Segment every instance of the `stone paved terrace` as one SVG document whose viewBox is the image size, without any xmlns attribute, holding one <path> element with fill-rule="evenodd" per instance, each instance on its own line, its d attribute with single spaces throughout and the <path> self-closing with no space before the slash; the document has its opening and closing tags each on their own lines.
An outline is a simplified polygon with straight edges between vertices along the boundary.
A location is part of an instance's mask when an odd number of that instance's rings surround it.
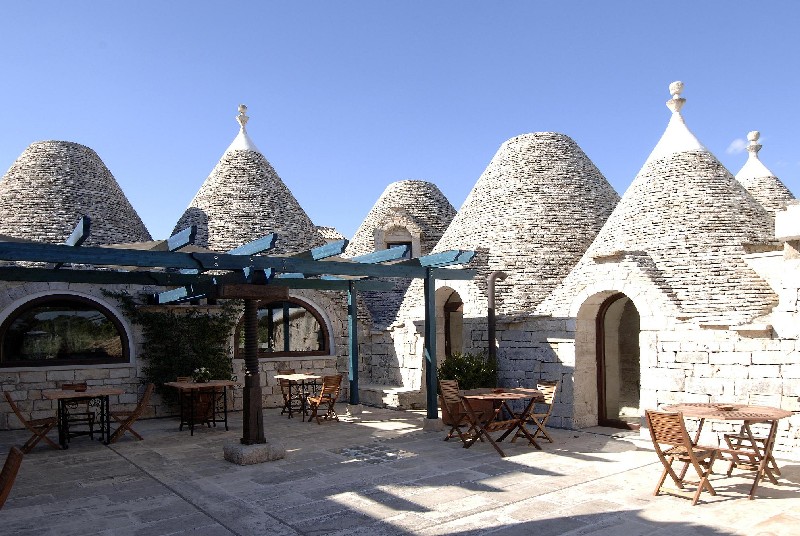
<svg viewBox="0 0 800 536">
<path fill-rule="evenodd" d="M 83 437 L 74 439 L 67 452 L 40 446 L 26 456 L 8 502 L 0 513 L 0 535 L 154 535 L 191 533 L 197 535 L 483 535 L 735 535 L 764 536 L 800 534 L 800 463 L 779 460 L 784 475 L 778 487 L 765 483 L 755 501 L 746 500 L 747 480 L 714 476 L 718 497 L 705 497 L 695 508 L 684 498 L 650 495 L 661 469 L 649 442 L 629 433 L 600 428 L 579 431 L 553 430 L 554 444 L 543 443 L 543 452 L 521 444 L 507 445 L 508 457 L 502 460 L 486 442 L 464 450 L 458 440 L 442 441 L 444 433 L 421 431 L 422 413 L 366 408 L 363 413 L 338 423 L 310 424 L 281 416 L 278 410 L 264 410 L 267 437 L 280 439 L 287 448 L 286 459 L 242 467 L 223 460 L 222 443 L 239 440 L 242 414 L 233 414 L 230 432 L 220 428 L 178 432 L 176 419 L 141 420 L 136 427 L 146 438 L 139 443 L 128 436 L 109 448 Z M 28 437 L 23 431 L 0 432 L 0 456 Z"/>
</svg>

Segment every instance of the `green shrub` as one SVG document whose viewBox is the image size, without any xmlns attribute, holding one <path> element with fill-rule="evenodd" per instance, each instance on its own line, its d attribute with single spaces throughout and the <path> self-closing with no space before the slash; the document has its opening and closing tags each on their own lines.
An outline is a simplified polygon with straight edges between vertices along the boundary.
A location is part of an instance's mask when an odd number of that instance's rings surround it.
<svg viewBox="0 0 800 536">
<path fill-rule="evenodd" d="M 172 307 L 164 306 L 139 307 L 131 296 L 124 292 L 106 292 L 105 294 L 118 300 L 124 313 L 132 322 L 141 326 L 144 338 L 141 355 L 147 364 L 143 367 L 144 383 L 153 382 L 158 392 L 169 402 L 174 401 L 175 390 L 163 388 L 163 384 L 174 380 L 179 376 L 193 376 L 195 370 L 204 367 L 212 379 L 232 379 L 232 368 L 230 339 L 237 317 L 237 302 L 229 302 L 215 310 L 188 307 L 177 312 Z"/>
<path fill-rule="evenodd" d="M 497 387 L 497 368 L 496 361 L 488 359 L 484 354 L 456 353 L 445 359 L 438 369 L 438 379 L 458 380 L 460 389 L 473 389 L 481 387 Z"/>
</svg>

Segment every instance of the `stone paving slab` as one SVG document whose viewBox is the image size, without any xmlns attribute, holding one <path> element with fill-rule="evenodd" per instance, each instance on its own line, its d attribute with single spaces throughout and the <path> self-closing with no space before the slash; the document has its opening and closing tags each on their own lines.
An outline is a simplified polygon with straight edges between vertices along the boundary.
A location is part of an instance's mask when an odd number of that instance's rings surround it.
<svg viewBox="0 0 800 536">
<path fill-rule="evenodd" d="M 278 410 L 264 410 L 265 434 L 269 440 L 282 442 L 287 452 L 285 459 L 242 467 L 223 460 L 223 444 L 241 437 L 241 414 L 231 414 L 231 428 L 196 428 L 194 436 L 178 431 L 177 419 L 140 420 L 135 427 L 146 439 L 140 442 L 127 436 L 109 448 L 87 438 L 75 438 L 66 452 L 40 446 L 26 456 L 11 495 L 0 514 L 0 535 L 221 535 L 360 535 L 381 536 L 422 535 L 501 535 L 534 534 L 538 536 L 683 535 L 787 536 L 800 534 L 800 463 L 779 459 L 783 474 L 779 486 L 763 483 L 755 501 L 748 501 L 749 481 L 745 473 L 713 476 L 717 497 L 704 496 L 696 507 L 684 498 L 651 495 L 661 470 L 648 439 L 610 429 L 553 430 L 554 444 L 543 441 L 541 452 L 519 442 L 502 445 L 509 456 L 501 458 L 487 442 L 465 450 L 457 439 L 443 442 L 444 432 L 422 431 L 422 413 L 365 408 L 363 413 L 320 425 L 283 417 Z M 0 431 L 0 457 L 28 437 L 24 431 Z"/>
</svg>

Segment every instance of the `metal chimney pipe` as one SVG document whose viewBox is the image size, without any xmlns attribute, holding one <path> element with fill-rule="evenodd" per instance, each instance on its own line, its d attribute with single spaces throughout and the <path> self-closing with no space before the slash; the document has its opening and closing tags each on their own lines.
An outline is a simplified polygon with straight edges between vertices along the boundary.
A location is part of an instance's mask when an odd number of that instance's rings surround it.
<svg viewBox="0 0 800 536">
<path fill-rule="evenodd" d="M 487 277 L 488 309 L 488 349 L 489 359 L 496 359 L 497 350 L 495 341 L 496 333 L 495 304 L 495 280 L 505 280 L 507 276 L 505 272 L 497 270 L 490 273 Z"/>
</svg>

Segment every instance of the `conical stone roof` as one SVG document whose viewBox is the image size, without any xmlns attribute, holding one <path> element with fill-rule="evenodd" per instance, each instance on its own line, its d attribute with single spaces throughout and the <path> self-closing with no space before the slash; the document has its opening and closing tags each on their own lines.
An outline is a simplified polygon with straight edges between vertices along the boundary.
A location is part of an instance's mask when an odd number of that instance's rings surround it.
<svg viewBox="0 0 800 536">
<path fill-rule="evenodd" d="M 0 234 L 49 243 L 63 243 L 83 215 L 91 217 L 91 233 L 84 245 L 101 245 L 152 240 L 150 234 L 112 175 L 95 151 L 77 143 L 62 141 L 42 141 L 31 144 L 12 165 L 0 182 Z"/>
<path fill-rule="evenodd" d="M 685 100 L 679 96 L 683 84 L 677 82 L 669 87 L 674 97 L 666 104 L 674 111 L 667 130 L 581 261 L 563 283 L 538 309 L 537 313 L 564 314 L 572 300 L 587 286 L 598 280 L 600 272 L 616 269 L 607 265 L 608 258 L 624 256 L 636 264 L 682 313 L 700 320 L 711 321 L 725 319 L 730 323 L 743 321 L 765 311 L 776 300 L 770 289 L 743 261 L 744 244 L 770 241 L 773 225 L 772 218 L 713 155 L 700 144 L 684 123 L 679 111 Z"/>
<path fill-rule="evenodd" d="M 784 208 L 786 204 L 795 198 L 789 190 L 759 159 L 758 153 L 762 147 L 758 142 L 761 134 L 757 131 L 750 131 L 748 135 L 749 144 L 747 148 L 749 155 L 748 159 L 742 168 L 735 177 L 745 188 L 766 210 L 773 213 Z"/>
<path fill-rule="evenodd" d="M 278 233 L 278 240 L 272 253 L 291 253 L 303 251 L 323 244 L 324 240 L 310 219 L 270 164 L 248 136 L 245 129 L 247 118 L 245 105 L 240 105 L 239 112 L 240 132 L 204 182 L 175 227 L 175 233 L 191 225 L 198 225 L 196 244 L 220 252 L 227 251 L 272 232 Z"/>
<path fill-rule="evenodd" d="M 345 256 L 352 257 L 369 253 L 375 251 L 375 229 L 386 230 L 394 227 L 406 229 L 413 233 L 418 233 L 420 238 L 420 256 L 430 253 L 457 213 L 454 208 L 437 186 L 429 182 L 418 180 L 404 180 L 390 183 L 369 212 L 346 249 Z"/>
<path fill-rule="evenodd" d="M 479 289 L 479 310 L 485 310 L 486 277 L 491 271 L 502 270 L 508 274 L 508 278 L 497 286 L 496 309 L 499 314 L 532 310 L 569 272 L 595 237 L 618 202 L 619 196 L 601 173 L 575 142 L 567 135 L 550 132 L 522 134 L 503 143 L 477 182 L 434 250 L 438 252 L 454 249 L 469 249 L 479 251 L 468 267 L 478 269 L 479 274 L 474 281 Z"/>
<path fill-rule="evenodd" d="M 376 235 L 385 237 L 390 235 L 394 229 L 400 229 L 408 232 L 411 236 L 413 256 L 429 255 L 453 219 L 456 213 L 455 209 L 435 184 L 419 180 L 403 180 L 392 183 L 387 187 L 369 212 L 346 249 L 344 257 L 353 257 L 370 253 L 376 250 L 385 248 L 385 243 L 376 244 Z M 392 322 L 395 318 L 410 280 L 393 278 L 389 280 L 395 285 L 391 291 L 363 293 L 364 300 L 372 315 L 374 323 L 378 326 L 385 326 Z"/>
</svg>

